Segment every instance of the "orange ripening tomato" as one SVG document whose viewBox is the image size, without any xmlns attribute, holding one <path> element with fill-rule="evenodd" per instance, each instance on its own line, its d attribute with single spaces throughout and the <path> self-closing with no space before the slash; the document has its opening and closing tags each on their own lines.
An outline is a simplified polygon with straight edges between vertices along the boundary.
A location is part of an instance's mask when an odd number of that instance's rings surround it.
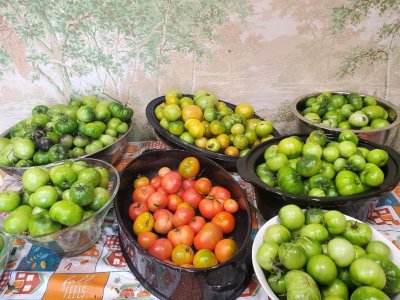
<svg viewBox="0 0 400 300">
<path fill-rule="evenodd" d="M 231 258 L 236 254 L 238 250 L 238 246 L 236 242 L 232 239 L 221 239 L 217 244 L 214 250 L 214 252 L 219 263 L 223 263 Z"/>
<path fill-rule="evenodd" d="M 135 179 L 133 185 L 135 189 L 139 187 L 144 186 L 150 184 L 150 179 L 145 176 L 139 176 L 139 177 Z"/>
<path fill-rule="evenodd" d="M 200 170 L 200 164 L 199 160 L 195 157 L 187 157 L 180 162 L 178 170 L 182 177 L 186 179 L 193 178 L 197 176 Z"/>
<path fill-rule="evenodd" d="M 221 228 L 224 234 L 226 234 L 230 233 L 234 230 L 235 224 L 235 220 L 234 216 L 230 213 L 226 211 L 220 211 L 222 212 L 218 212 L 212 219 L 211 222 L 212 222 L 217 225 Z"/>
</svg>

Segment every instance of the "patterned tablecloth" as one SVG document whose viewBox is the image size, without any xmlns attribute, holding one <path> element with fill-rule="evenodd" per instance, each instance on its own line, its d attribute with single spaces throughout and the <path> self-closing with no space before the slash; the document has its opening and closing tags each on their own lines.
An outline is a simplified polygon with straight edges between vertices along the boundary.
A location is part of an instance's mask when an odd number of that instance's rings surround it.
<svg viewBox="0 0 400 300">
<path fill-rule="evenodd" d="M 50 250 L 19 240 L 13 241 L 13 249 L 7 267 L 0 280 L 0 299 L 7 299 L 146 299 L 156 299 L 136 279 L 130 271 L 125 262 L 118 242 L 117 223 L 114 211 L 112 208 L 105 219 L 100 239 L 91 249 L 75 257 L 61 258 L 53 254 Z M 370 210 L 368 220 L 372 226 L 381 232 L 400 249 L 400 186 L 397 186 L 391 193 L 378 201 Z M 120 160 L 115 165 L 119 171 L 146 149 L 167 148 L 165 144 L 159 141 L 128 143 Z M 268 298 L 254 276 L 245 292 L 241 295 L 241 299 L 265 299 Z M 251 203 L 256 207 L 255 194 L 254 188 L 250 184 L 243 181 L 237 174 L 232 174 L 246 192 Z M 14 183 L 15 179 L 3 173 L 0 173 L 0 191 Z M 265 221 L 254 208 L 253 234 Z"/>
</svg>

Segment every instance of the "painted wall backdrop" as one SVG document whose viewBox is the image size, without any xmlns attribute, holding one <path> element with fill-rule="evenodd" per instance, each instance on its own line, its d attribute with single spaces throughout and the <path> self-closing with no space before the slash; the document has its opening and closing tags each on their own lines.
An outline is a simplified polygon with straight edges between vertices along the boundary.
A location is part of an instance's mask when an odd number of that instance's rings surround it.
<svg viewBox="0 0 400 300">
<path fill-rule="evenodd" d="M 49 104 L 67 101 L 71 98 L 86 94 L 107 94 L 131 105 L 135 110 L 134 121 L 138 124 L 131 138 L 137 141 L 150 138 L 154 135 L 146 120 L 144 112 L 148 102 L 169 89 L 176 88 L 185 93 L 191 93 L 201 88 L 207 88 L 216 93 L 219 98 L 235 103 L 247 102 L 252 104 L 259 115 L 274 122 L 275 127 L 282 133 L 296 133 L 297 124 L 289 108 L 291 102 L 297 97 L 311 92 L 327 90 L 351 90 L 377 96 L 400 105 L 400 3 L 395 0 L 160 0 L 55 0 L 0 0 L 0 131 L 4 130 L 29 114 L 32 107 L 40 103 Z"/>
</svg>

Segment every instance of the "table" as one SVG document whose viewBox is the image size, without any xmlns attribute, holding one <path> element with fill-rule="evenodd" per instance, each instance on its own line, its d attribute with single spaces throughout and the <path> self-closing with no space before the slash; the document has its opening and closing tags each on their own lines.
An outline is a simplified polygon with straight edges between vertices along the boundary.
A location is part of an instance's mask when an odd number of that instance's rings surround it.
<svg viewBox="0 0 400 300">
<path fill-rule="evenodd" d="M 19 240 L 13 242 L 13 249 L 6 269 L 0 279 L 0 299 L 43 299 L 48 300 L 63 299 L 156 299 L 136 279 L 130 271 L 125 262 L 119 245 L 117 232 L 118 226 L 114 211 L 112 208 L 104 221 L 101 238 L 91 249 L 75 257 L 61 258 L 53 254 L 50 250 Z M 372 226 L 382 233 L 400 249 L 400 184 L 389 194 L 381 199 L 370 208 L 368 219 Z M 115 163 L 116 168 L 120 171 L 142 152 L 151 149 L 161 149 L 169 147 L 161 141 L 147 141 L 145 142 L 132 142 L 128 143 L 120 160 Z M 240 299 L 267 299 L 267 295 L 254 277 L 247 288 L 242 294 Z M 252 185 L 242 180 L 238 174 L 232 173 L 234 177 L 245 191 L 251 204 L 256 208 L 255 191 Z M 254 207 L 253 216 L 253 236 L 265 221 Z M 14 178 L 0 172 L 0 190 L 5 189 L 15 182 Z"/>
</svg>

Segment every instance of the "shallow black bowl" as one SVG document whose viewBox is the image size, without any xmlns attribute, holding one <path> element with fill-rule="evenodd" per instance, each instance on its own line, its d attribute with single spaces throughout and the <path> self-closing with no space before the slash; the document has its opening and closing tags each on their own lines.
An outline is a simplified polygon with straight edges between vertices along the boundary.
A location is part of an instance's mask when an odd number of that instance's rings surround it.
<svg viewBox="0 0 400 300">
<path fill-rule="evenodd" d="M 304 208 L 313 207 L 320 207 L 326 209 L 336 209 L 355 218 L 362 220 L 366 220 L 370 204 L 376 201 L 381 197 L 390 192 L 397 184 L 400 180 L 400 154 L 389 147 L 383 146 L 364 140 L 359 140 L 358 146 L 370 149 L 379 148 L 388 152 L 389 156 L 388 163 L 382 169 L 385 174 L 385 180 L 378 188 L 374 188 L 359 194 L 349 196 L 327 197 L 315 197 L 300 195 L 296 195 L 274 188 L 263 183 L 256 174 L 256 167 L 265 161 L 264 156 L 264 151 L 270 146 L 278 143 L 283 139 L 292 135 L 288 135 L 272 139 L 260 144 L 254 148 L 245 156 L 237 161 L 237 166 L 238 172 L 243 179 L 251 183 L 256 187 L 257 193 L 257 205 L 264 218 L 268 219 L 276 215 L 279 209 L 286 204 L 296 204 Z M 337 135 L 327 135 L 329 140 L 337 140 Z M 305 141 L 308 135 L 296 135 Z"/>
<path fill-rule="evenodd" d="M 252 275 L 251 253 L 251 216 L 249 204 L 243 191 L 231 175 L 215 162 L 201 155 L 182 150 L 156 150 L 143 153 L 126 167 L 121 175 L 120 189 L 114 202 L 119 228 L 121 248 L 125 259 L 129 267 L 141 284 L 157 297 L 163 299 L 183 299 L 187 297 L 191 299 L 234 299 L 239 296 L 246 287 Z M 213 267 L 196 269 L 192 268 L 183 268 L 175 266 L 157 259 L 151 255 L 138 244 L 132 230 L 133 223 L 128 216 L 128 207 L 132 202 L 131 197 L 133 190 L 132 182 L 139 174 L 152 178 L 162 166 L 167 166 L 173 169 L 177 169 L 181 161 L 188 156 L 193 156 L 199 159 L 201 167 L 200 176 L 208 177 L 215 185 L 221 185 L 229 190 L 233 198 L 239 202 L 239 211 L 234 214 L 236 222 L 235 230 L 230 234 L 239 246 L 239 251 L 234 257 L 226 262 Z"/>
<path fill-rule="evenodd" d="M 146 107 L 146 116 L 149 122 L 154 129 L 158 137 L 165 142 L 171 146 L 175 148 L 197 152 L 201 154 L 210 158 L 218 163 L 226 169 L 230 171 L 236 171 L 236 165 L 237 157 L 232 157 L 221 153 L 217 153 L 204 149 L 198 147 L 185 142 L 178 137 L 172 134 L 167 130 L 162 127 L 159 122 L 155 115 L 155 108 L 160 104 L 165 101 L 165 97 L 161 96 L 152 100 Z M 236 106 L 227 102 L 222 101 L 229 107 L 234 110 Z M 272 134 L 276 137 L 280 136 L 279 132 L 274 128 Z M 193 98 L 193 95 L 185 94 L 184 96 Z M 261 119 L 258 115 L 254 115 L 254 118 Z"/>
</svg>

